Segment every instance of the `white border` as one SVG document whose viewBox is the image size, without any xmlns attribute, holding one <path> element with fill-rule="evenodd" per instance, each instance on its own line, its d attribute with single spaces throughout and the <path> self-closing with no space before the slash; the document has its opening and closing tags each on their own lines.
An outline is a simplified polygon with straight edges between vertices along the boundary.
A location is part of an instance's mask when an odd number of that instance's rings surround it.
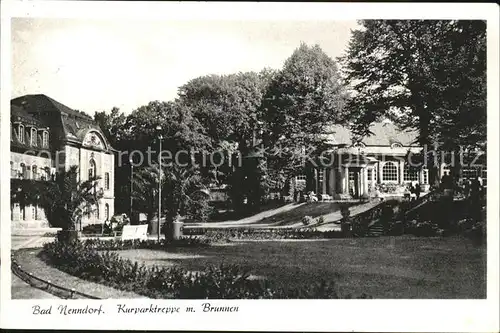
<svg viewBox="0 0 500 333">
<path fill-rule="evenodd" d="M 499 217 L 497 204 L 499 200 L 498 183 L 499 157 L 498 153 L 499 133 L 498 129 L 499 53 L 499 7 L 493 4 L 457 3 L 342 3 L 169 3 L 41 1 L 1 1 L 1 8 L 1 133 L 1 176 L 0 218 L 1 224 L 1 288 L 0 327 L 5 328 L 69 329 L 73 328 L 100 329 L 237 330 L 352 331 L 462 331 L 475 332 L 499 330 L 498 315 L 499 311 L 498 300 Z M 10 235 L 9 178 L 7 163 L 10 150 L 9 123 L 11 84 L 10 17 L 55 17 L 105 19 L 192 20 L 322 20 L 383 19 L 485 19 L 488 23 L 488 253 L 488 279 L 487 300 L 342 300 L 320 301 L 311 300 L 295 301 L 276 300 L 272 301 L 239 300 L 222 302 L 226 304 L 237 304 L 240 308 L 240 313 L 196 314 L 165 315 L 118 315 L 114 309 L 117 303 L 125 303 L 130 306 L 152 303 L 144 300 L 110 301 L 90 301 L 10 300 Z M 35 304 L 69 304 L 104 304 L 106 316 L 30 316 L 31 306 Z M 203 302 L 191 301 L 159 301 L 153 303 L 169 306 L 187 304 L 197 307 Z"/>
</svg>

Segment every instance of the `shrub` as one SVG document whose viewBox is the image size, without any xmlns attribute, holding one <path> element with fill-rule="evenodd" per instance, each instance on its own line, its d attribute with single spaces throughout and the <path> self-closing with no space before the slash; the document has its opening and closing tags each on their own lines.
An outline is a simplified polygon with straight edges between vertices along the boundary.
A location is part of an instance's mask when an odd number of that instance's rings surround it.
<svg viewBox="0 0 500 333">
<path fill-rule="evenodd" d="M 155 250 L 176 247 L 198 247 L 209 246 L 211 242 L 210 239 L 194 236 L 187 237 L 183 237 L 177 240 L 167 241 L 163 239 L 158 242 L 157 240 L 117 240 L 113 239 L 109 240 L 93 239 L 89 239 L 84 241 L 85 246 L 97 250 L 101 250 L 111 251 L 133 249 L 148 249 Z"/>
<path fill-rule="evenodd" d="M 204 237 L 212 242 L 229 242 L 232 240 L 269 240 L 292 239 L 321 239 L 338 238 L 342 237 L 341 232 L 333 230 L 331 231 L 319 231 L 313 228 L 293 228 L 284 229 L 286 228 L 274 229 L 247 229 L 226 228 L 222 229 L 206 229 L 196 230 L 197 233 L 204 233 Z"/>
<path fill-rule="evenodd" d="M 315 221 L 314 220 L 311 216 L 304 216 L 301 220 L 302 224 L 306 226 L 311 224 Z"/>
<path fill-rule="evenodd" d="M 316 223 L 319 224 L 323 224 L 325 223 L 325 219 L 324 216 L 321 216 L 317 218 Z"/>
<path fill-rule="evenodd" d="M 168 268 L 156 266 L 149 267 L 120 257 L 116 252 L 98 252 L 95 242 L 83 242 L 63 243 L 56 241 L 44 245 L 41 255 L 47 262 L 72 275 L 123 290 L 133 291 L 151 298 L 186 299 L 221 299 L 292 298 L 340 298 L 336 286 L 330 282 L 322 281 L 296 288 L 277 287 L 268 281 L 251 279 L 248 271 L 242 269 L 235 265 L 210 266 L 201 272 L 191 272 L 179 267 Z"/>
</svg>

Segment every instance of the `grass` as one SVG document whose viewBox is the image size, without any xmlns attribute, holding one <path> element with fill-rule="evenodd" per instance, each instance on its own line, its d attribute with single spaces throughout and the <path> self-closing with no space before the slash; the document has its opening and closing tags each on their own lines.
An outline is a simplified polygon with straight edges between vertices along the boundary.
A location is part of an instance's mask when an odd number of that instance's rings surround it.
<svg viewBox="0 0 500 333">
<path fill-rule="evenodd" d="M 390 237 L 281 242 L 277 241 L 255 242 L 240 242 L 227 246 L 216 246 L 200 249 L 176 249 L 171 251 L 133 250 L 121 251 L 120 254 L 124 257 L 151 265 L 180 265 L 190 270 L 199 271 L 208 265 L 237 264 L 250 270 L 253 275 L 262 276 L 278 283 L 288 286 L 295 286 L 323 279 L 335 281 L 343 294 L 359 295 L 365 293 L 375 298 L 416 298 L 423 299 L 482 298 L 486 297 L 486 248 L 473 246 L 468 240 L 459 237 L 439 238 L 421 238 L 405 236 L 403 237 Z"/>
<path fill-rule="evenodd" d="M 260 213 L 269 210 L 276 209 L 287 204 L 280 201 L 271 201 L 262 205 L 257 209 L 251 211 L 241 212 L 237 212 L 229 208 L 225 209 L 216 209 L 216 212 L 211 215 L 207 222 L 220 222 L 232 220 L 237 220 L 249 217 Z M 185 222 L 191 222 L 190 220 Z"/>
<path fill-rule="evenodd" d="M 35 276 L 51 282 L 59 286 L 77 290 L 86 294 L 106 299 L 109 298 L 143 298 L 145 297 L 131 292 L 122 291 L 96 283 L 83 280 L 61 271 L 56 268 L 50 266 L 42 260 L 39 256 L 41 249 L 25 249 L 14 251 L 15 258 L 21 266 L 23 270 L 33 273 Z M 18 284 L 12 284 L 12 292 L 13 298 L 23 298 L 27 296 L 19 289 L 23 286 Z M 40 297 L 35 298 L 49 298 L 52 296 L 43 297 L 43 294 L 37 293 Z M 25 292 L 35 292 L 33 290 Z"/>
<path fill-rule="evenodd" d="M 28 284 L 12 273 L 11 274 L 11 295 L 12 299 L 58 299 L 58 297 L 46 292 L 36 288 L 32 287 Z"/>
<path fill-rule="evenodd" d="M 292 210 L 283 213 L 279 213 L 275 215 L 265 218 L 257 222 L 256 224 L 271 224 L 276 226 L 280 226 L 287 225 L 295 223 L 300 222 L 304 216 L 310 216 L 314 218 L 340 210 L 340 204 L 331 202 L 315 202 L 313 203 L 307 203 Z"/>
</svg>

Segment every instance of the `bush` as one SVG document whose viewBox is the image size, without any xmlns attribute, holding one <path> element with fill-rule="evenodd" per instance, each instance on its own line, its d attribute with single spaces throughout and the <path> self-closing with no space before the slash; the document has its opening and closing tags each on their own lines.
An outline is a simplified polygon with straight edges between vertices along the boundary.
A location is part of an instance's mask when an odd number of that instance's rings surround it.
<svg viewBox="0 0 500 333">
<path fill-rule="evenodd" d="M 113 234 L 111 229 L 109 225 L 105 224 L 91 224 L 91 225 L 84 226 L 82 230 L 82 234 L 89 235 L 94 235 L 98 234 L 111 235 Z"/>
<path fill-rule="evenodd" d="M 227 299 L 316 298 L 320 299 L 333 298 L 340 298 L 337 289 L 334 284 L 323 281 L 293 289 L 273 286 L 269 281 L 251 279 L 249 272 L 234 265 L 209 266 L 202 272 L 190 272 L 178 267 L 168 268 L 156 266 L 149 267 L 120 257 L 116 252 L 98 252 L 98 242 L 83 242 L 63 243 L 56 241 L 44 245 L 43 250 L 40 254 L 48 263 L 72 275 L 91 281 L 104 284 L 122 290 L 133 291 L 151 298 L 178 299 Z"/>
<path fill-rule="evenodd" d="M 314 220 L 311 216 L 304 216 L 301 220 L 302 224 L 306 226 L 311 224 L 315 221 Z"/>
<path fill-rule="evenodd" d="M 342 233 L 338 231 L 319 231 L 312 228 L 290 229 L 279 228 L 281 229 L 245 229 L 226 228 L 222 229 L 207 229 L 195 230 L 200 233 L 204 233 L 204 237 L 212 242 L 229 242 L 232 240 L 269 240 L 292 239 L 323 239 L 338 238 L 342 237 Z"/>
<path fill-rule="evenodd" d="M 325 223 L 325 219 L 324 216 L 321 216 L 317 218 L 316 223 L 320 225 Z"/>
<path fill-rule="evenodd" d="M 177 240 L 167 241 L 163 239 L 158 242 L 157 240 L 111 240 L 89 239 L 84 241 L 85 246 L 97 250 L 101 250 L 111 251 L 133 249 L 145 249 L 156 250 L 175 247 L 198 247 L 209 246 L 212 240 L 196 236 L 190 236 L 188 237 L 183 237 Z"/>
</svg>

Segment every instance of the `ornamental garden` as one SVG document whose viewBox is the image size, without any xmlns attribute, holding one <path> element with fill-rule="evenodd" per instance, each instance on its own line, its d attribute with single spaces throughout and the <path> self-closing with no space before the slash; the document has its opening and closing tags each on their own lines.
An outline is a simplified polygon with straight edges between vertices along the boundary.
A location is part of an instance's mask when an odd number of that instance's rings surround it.
<svg viewBox="0 0 500 333">
<path fill-rule="evenodd" d="M 117 109 L 95 113 L 94 118 L 43 95 L 27 95 L 11 100 L 11 228 L 13 236 L 37 234 L 48 241 L 35 255 L 39 263 L 83 280 L 152 298 L 485 298 L 486 191 L 487 187 L 485 97 L 485 28 L 481 22 L 440 22 L 424 28 L 418 21 L 364 21 L 365 30 L 354 35 L 344 58 L 333 60 L 318 46 L 300 45 L 278 70 L 201 76 L 179 87 L 178 98 L 173 101 L 153 101 L 125 115 Z M 403 26 L 415 37 L 410 54 L 421 52 L 420 65 L 406 58 L 403 66 L 395 66 L 404 56 L 374 57 L 361 50 L 385 50 L 388 55 L 396 55 L 399 36 L 394 35 L 390 45 L 375 38 L 382 32 Z M 455 85 L 436 73 L 422 73 L 423 64 L 431 64 L 452 75 Z M 430 52 L 419 36 L 426 28 L 440 48 Z M 12 254 L 16 261 L 36 262 L 22 249 Z M 444 47 L 455 51 L 454 57 L 440 53 Z M 458 87 L 465 92 L 448 97 Z"/>
</svg>

